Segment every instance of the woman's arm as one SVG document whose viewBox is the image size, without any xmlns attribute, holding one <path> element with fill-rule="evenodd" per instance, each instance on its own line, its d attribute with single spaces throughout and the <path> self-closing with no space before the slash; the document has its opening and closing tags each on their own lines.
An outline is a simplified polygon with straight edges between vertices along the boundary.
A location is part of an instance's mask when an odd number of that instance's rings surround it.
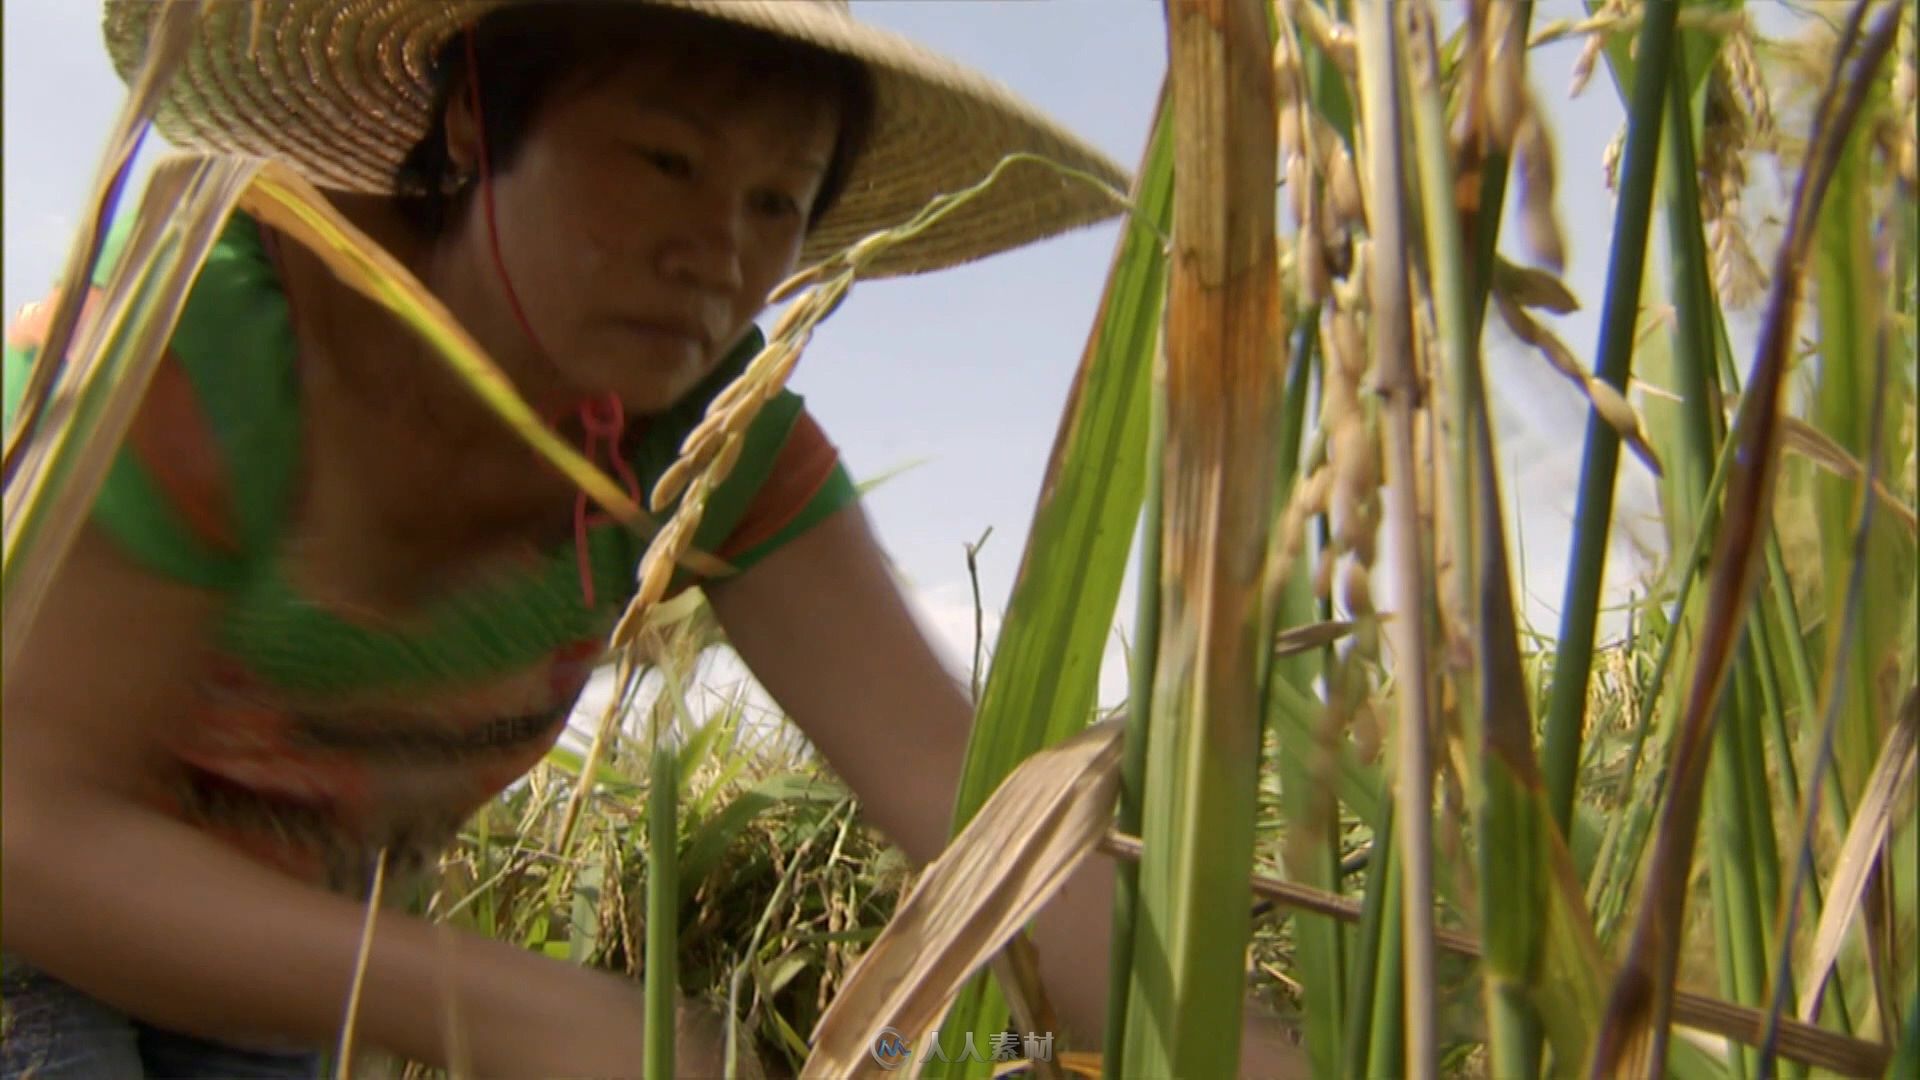
<svg viewBox="0 0 1920 1080">
<path fill-rule="evenodd" d="M 190 713 L 192 671 L 218 600 L 209 594 L 156 579 L 123 560 L 111 543 L 89 529 L 66 560 L 16 669 L 5 681 L 0 754 L 0 877 L 6 882 L 0 936 L 4 949 L 99 1000 L 155 1024 L 218 1039 L 292 1039 L 323 1047 L 338 1037 L 359 950 L 365 907 L 277 874 L 192 828 L 143 807 L 142 800 L 166 769 L 166 725 Z M 443 1066 L 454 1043 L 483 1075 L 634 1074 L 642 1061 L 640 994 L 630 984 L 503 944 L 382 911 L 359 1008 L 359 1042 Z"/>
</svg>

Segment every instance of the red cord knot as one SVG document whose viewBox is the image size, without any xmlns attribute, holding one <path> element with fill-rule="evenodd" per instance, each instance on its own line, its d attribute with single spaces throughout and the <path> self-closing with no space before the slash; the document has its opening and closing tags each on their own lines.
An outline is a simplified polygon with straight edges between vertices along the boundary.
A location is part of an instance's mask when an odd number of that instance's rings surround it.
<svg viewBox="0 0 1920 1080">
<path fill-rule="evenodd" d="M 584 456 L 591 462 L 616 474 L 636 504 L 643 500 L 639 480 L 619 451 L 626 424 L 625 411 L 617 394 L 609 394 L 584 400 L 576 408 L 585 435 Z M 590 610 L 596 605 L 587 538 L 588 526 L 614 520 L 604 512 L 590 513 L 587 493 L 583 490 L 577 494 L 574 517 L 576 551 L 583 601 Z"/>
</svg>

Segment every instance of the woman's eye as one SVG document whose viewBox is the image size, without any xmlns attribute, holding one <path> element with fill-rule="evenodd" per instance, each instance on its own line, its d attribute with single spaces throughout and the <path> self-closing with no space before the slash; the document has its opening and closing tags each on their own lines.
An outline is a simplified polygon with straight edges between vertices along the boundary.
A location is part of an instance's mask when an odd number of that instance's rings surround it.
<svg viewBox="0 0 1920 1080">
<path fill-rule="evenodd" d="M 754 204 L 757 211 L 772 216 L 782 217 L 800 214 L 799 201 L 783 192 L 775 190 L 763 190 L 754 198 Z"/>
<path fill-rule="evenodd" d="M 643 158 L 666 175 L 677 178 L 683 178 L 690 175 L 692 171 L 691 161 L 687 156 L 676 152 L 654 148 L 642 147 L 640 153 Z"/>
</svg>

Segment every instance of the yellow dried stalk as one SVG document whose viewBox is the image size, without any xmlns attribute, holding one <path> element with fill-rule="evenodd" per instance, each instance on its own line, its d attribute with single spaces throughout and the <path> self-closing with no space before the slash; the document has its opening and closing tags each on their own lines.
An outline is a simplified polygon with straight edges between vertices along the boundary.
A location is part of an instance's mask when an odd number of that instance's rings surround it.
<svg viewBox="0 0 1920 1080">
<path fill-rule="evenodd" d="M 1890 110 L 1895 121 L 1896 139 L 1894 162 L 1896 174 L 1907 187 L 1909 199 L 1916 184 L 1917 141 L 1920 137 L 1920 112 L 1916 108 L 1916 80 L 1920 75 L 1920 54 L 1916 50 L 1916 19 L 1920 17 L 1910 4 L 1901 15 L 1896 61 L 1893 65 Z"/>
<path fill-rule="evenodd" d="M 1448 129 L 1449 151 L 1463 175 L 1470 165 L 1484 159 L 1486 116 L 1486 65 L 1477 59 L 1483 55 L 1490 0 L 1468 0 L 1452 88 L 1450 92 L 1454 113 Z"/>
</svg>

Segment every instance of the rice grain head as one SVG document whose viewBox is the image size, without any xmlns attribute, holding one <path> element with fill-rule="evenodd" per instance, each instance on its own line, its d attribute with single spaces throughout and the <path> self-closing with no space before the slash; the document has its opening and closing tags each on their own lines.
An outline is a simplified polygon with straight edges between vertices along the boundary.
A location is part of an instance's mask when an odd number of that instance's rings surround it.
<svg viewBox="0 0 1920 1080">
<path fill-rule="evenodd" d="M 1763 149 L 1769 145 L 1775 133 L 1775 124 L 1770 92 L 1760 70 L 1750 16 L 1743 16 L 1743 23 L 1740 29 L 1728 35 L 1718 58 L 1724 67 L 1733 92 L 1751 123 L 1751 134 Z"/>
<path fill-rule="evenodd" d="M 1617 197 L 1618 193 L 1618 171 L 1624 152 L 1625 130 L 1624 125 L 1619 128 L 1603 150 L 1601 158 L 1601 167 L 1604 179 L 1604 185 L 1607 191 Z"/>
<path fill-rule="evenodd" d="M 1708 75 L 1701 149 L 1698 168 L 1702 217 L 1707 227 L 1715 280 L 1722 304 L 1741 311 L 1754 305 L 1765 294 L 1766 274 L 1748 244 L 1746 228 L 1741 218 L 1742 196 L 1748 180 L 1746 157 L 1753 145 L 1756 126 L 1730 63 L 1722 61 Z"/>
</svg>

